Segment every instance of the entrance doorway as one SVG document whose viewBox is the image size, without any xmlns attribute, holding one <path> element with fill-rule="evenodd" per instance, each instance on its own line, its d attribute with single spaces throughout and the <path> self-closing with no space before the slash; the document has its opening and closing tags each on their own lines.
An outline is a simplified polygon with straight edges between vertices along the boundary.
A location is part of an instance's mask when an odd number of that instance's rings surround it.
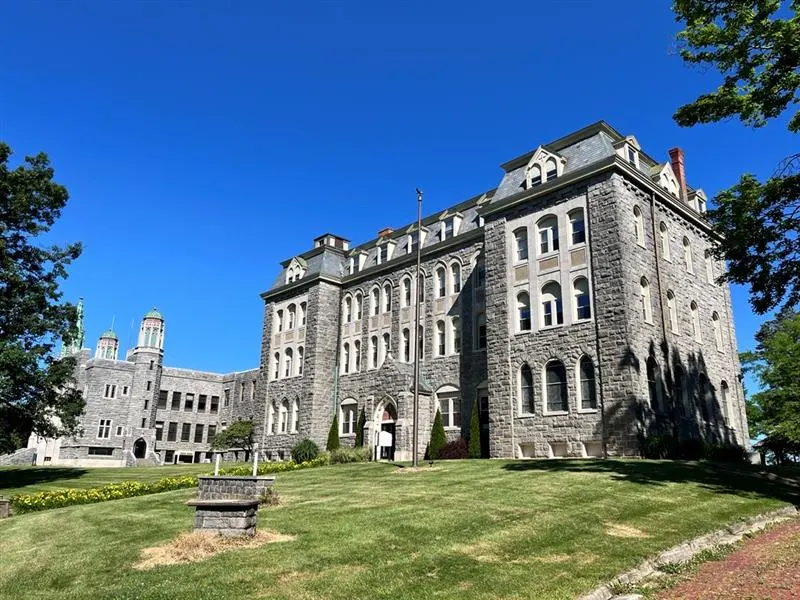
<svg viewBox="0 0 800 600">
<path fill-rule="evenodd" d="M 478 392 L 479 417 L 480 425 L 480 436 L 481 458 L 489 458 L 490 454 L 489 445 L 489 422 L 488 389 L 479 389 Z"/>
<path fill-rule="evenodd" d="M 396 427 L 397 413 L 396 408 L 393 403 L 387 402 L 382 412 L 380 419 L 380 427 L 377 432 L 376 437 L 376 456 L 378 460 L 384 460 L 393 461 L 395 457 L 396 437 Z"/>
<path fill-rule="evenodd" d="M 135 458 L 139 459 L 143 459 L 146 457 L 147 445 L 144 439 L 140 438 L 134 442 L 133 449 L 133 453 Z"/>
</svg>

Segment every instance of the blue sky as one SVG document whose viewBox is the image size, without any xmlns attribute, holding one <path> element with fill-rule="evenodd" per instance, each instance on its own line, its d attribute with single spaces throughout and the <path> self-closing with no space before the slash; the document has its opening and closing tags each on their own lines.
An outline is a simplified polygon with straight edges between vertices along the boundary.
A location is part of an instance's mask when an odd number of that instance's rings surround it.
<svg viewBox="0 0 800 600">
<path fill-rule="evenodd" d="M 57 242 L 83 241 L 84 251 L 63 287 L 67 298 L 85 297 L 88 347 L 114 318 L 123 348 L 133 342 L 140 317 L 155 304 L 167 320 L 166 354 L 169 365 L 223 371 L 257 367 L 263 306 L 259 295 L 275 278 L 279 262 L 309 248 L 312 238 L 328 230 L 360 243 L 385 226 L 398 226 L 415 219 L 415 186 L 425 190 L 425 213 L 436 211 L 499 184 L 502 162 L 602 118 L 625 134 L 634 134 L 649 154 L 666 161 L 668 148 L 678 145 L 685 150 L 688 182 L 711 195 L 733 184 L 744 170 L 766 177 L 791 149 L 784 118 L 756 131 L 736 121 L 681 130 L 670 118 L 676 108 L 717 83 L 718 75 L 685 67 L 675 51 L 676 24 L 667 2 L 526 2 L 513 4 L 422 2 L 360 2 L 6 3 L 3 9 L 5 58 L 0 64 L 0 135 L 20 156 L 42 150 L 50 154 L 59 182 L 67 186 L 72 199 L 50 237 Z M 752 315 L 744 288 L 732 289 L 740 349 L 750 348 L 761 318 Z"/>
</svg>

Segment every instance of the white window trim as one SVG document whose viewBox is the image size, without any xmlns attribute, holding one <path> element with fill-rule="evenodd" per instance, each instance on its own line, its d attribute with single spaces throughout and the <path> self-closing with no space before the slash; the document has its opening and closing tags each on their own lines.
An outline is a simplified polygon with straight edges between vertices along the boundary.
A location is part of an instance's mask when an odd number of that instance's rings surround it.
<svg viewBox="0 0 800 600">
<path fill-rule="evenodd" d="M 358 410 L 358 405 L 356 399 L 346 399 L 340 404 L 339 411 L 339 433 L 340 437 L 349 438 L 353 438 L 357 436 Z M 353 416 L 352 425 L 353 431 L 349 433 L 345 433 L 344 430 L 345 420 L 344 422 L 345 408 L 353 407 Z"/>
</svg>

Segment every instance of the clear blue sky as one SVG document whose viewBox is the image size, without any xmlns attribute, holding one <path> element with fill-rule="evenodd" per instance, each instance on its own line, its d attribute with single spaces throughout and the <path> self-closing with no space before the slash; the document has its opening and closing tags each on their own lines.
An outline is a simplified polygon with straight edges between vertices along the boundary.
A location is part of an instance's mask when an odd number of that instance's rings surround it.
<svg viewBox="0 0 800 600">
<path fill-rule="evenodd" d="M 166 352 L 168 365 L 222 371 L 257 367 L 263 306 L 259 295 L 275 278 L 279 262 L 309 248 L 313 237 L 328 230 L 360 243 L 385 226 L 399 226 L 415 219 L 415 186 L 425 189 L 425 212 L 433 212 L 499 184 L 501 162 L 602 118 L 626 134 L 634 134 L 649 154 L 666 161 L 668 148 L 678 145 L 685 149 L 688 181 L 711 195 L 732 184 L 744 170 L 766 177 L 791 147 L 782 120 L 757 131 L 733 122 L 681 130 L 670 119 L 676 107 L 717 84 L 717 74 L 687 69 L 674 51 L 675 22 L 667 2 L 528 2 L 513 4 L 466 2 L 323 2 L 143 2 L 41 3 L 17 1 L 2 6 L 4 58 L 0 65 L 0 135 L 19 155 L 46 150 L 72 199 L 50 237 L 59 242 L 82 240 L 85 249 L 63 287 L 67 298 L 85 297 L 88 347 L 115 317 L 123 348 L 128 346 L 130 325 L 156 304 L 167 320 Z M 732 290 L 740 349 L 749 348 L 761 319 L 751 314 L 745 289 Z"/>
</svg>

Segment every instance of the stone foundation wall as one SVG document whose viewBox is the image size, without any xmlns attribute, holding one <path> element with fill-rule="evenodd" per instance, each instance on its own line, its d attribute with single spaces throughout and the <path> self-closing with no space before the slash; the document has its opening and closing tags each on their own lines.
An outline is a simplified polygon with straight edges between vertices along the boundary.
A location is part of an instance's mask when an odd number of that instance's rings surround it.
<svg viewBox="0 0 800 600">
<path fill-rule="evenodd" d="M 206 531 L 227 537 L 236 537 L 244 535 L 253 536 L 256 532 L 256 517 L 258 506 L 257 501 L 234 504 L 235 501 L 228 501 L 222 500 L 218 505 L 212 504 L 197 505 L 194 524 L 194 529 Z"/>
</svg>

